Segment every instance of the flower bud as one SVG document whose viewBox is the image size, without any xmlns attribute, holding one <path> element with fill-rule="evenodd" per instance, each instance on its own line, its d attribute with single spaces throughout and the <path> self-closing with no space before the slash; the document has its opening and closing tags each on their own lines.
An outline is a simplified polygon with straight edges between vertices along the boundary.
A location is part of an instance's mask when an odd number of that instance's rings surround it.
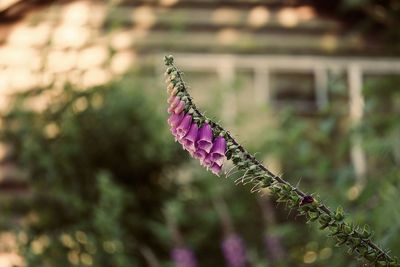
<svg viewBox="0 0 400 267">
<path fill-rule="evenodd" d="M 172 55 L 167 55 L 169 56 L 165 56 L 164 59 L 165 64 L 168 66 L 173 64 L 174 59 Z"/>
</svg>

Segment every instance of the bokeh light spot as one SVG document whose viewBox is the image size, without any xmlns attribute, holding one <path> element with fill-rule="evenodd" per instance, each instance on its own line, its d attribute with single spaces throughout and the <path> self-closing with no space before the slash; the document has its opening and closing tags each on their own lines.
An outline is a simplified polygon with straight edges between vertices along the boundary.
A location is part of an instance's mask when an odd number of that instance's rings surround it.
<svg viewBox="0 0 400 267">
<path fill-rule="evenodd" d="M 308 251 L 304 254 L 303 259 L 304 263 L 309 264 L 314 263 L 317 258 L 317 253 L 314 251 Z"/>
<path fill-rule="evenodd" d="M 57 124 L 55 123 L 50 123 L 46 125 L 44 129 L 45 135 L 48 137 L 46 138 L 52 139 L 59 135 L 60 130 Z"/>
<path fill-rule="evenodd" d="M 163 6 L 169 7 L 174 5 L 178 3 L 180 1 L 178 0 L 159 0 L 160 5 Z"/>
<path fill-rule="evenodd" d="M 217 8 L 212 14 L 212 20 L 215 24 L 222 25 L 230 25 L 234 24 L 238 22 L 240 17 L 238 11 L 234 9 L 222 7 L 223 8 Z"/>
<path fill-rule="evenodd" d="M 112 48 L 116 50 L 120 50 L 127 49 L 131 47 L 133 43 L 133 40 L 134 32 L 128 31 L 118 31 L 120 32 L 116 32 L 111 36 L 110 40 L 110 44 Z"/>
<path fill-rule="evenodd" d="M 237 41 L 239 37 L 238 31 L 232 28 L 227 28 L 225 29 L 224 29 L 219 32 L 217 37 L 219 42 L 222 44 L 226 45 L 231 44 Z"/>
<path fill-rule="evenodd" d="M 277 13 L 279 23 L 284 27 L 288 27 L 289 28 L 297 26 L 299 22 L 299 18 L 297 13 L 295 9 L 293 8 L 283 8 Z"/>
<path fill-rule="evenodd" d="M 138 7 L 133 9 L 132 16 L 131 15 L 132 20 L 138 27 L 147 29 L 153 26 L 156 22 L 156 17 L 152 8 L 148 6 L 140 6 Z"/>
<path fill-rule="evenodd" d="M 359 191 L 361 191 L 359 187 L 360 186 L 355 185 L 355 186 L 350 187 L 347 192 L 347 196 L 349 200 L 353 201 L 357 199 L 359 196 L 361 192 Z"/>
<path fill-rule="evenodd" d="M 248 23 L 253 27 L 261 27 L 267 24 L 270 18 L 270 13 L 268 9 L 264 6 L 256 6 L 258 7 L 254 7 L 249 13 L 248 18 Z"/>
<path fill-rule="evenodd" d="M 79 263 L 79 255 L 77 251 L 73 250 L 68 253 L 68 260 L 71 264 L 76 265 L 80 264 Z"/>
<path fill-rule="evenodd" d="M 82 253 L 80 257 L 81 262 L 85 265 L 90 266 L 93 264 L 93 259 L 91 255 L 87 253 Z"/>
<path fill-rule="evenodd" d="M 313 7 L 309 6 L 301 6 L 297 8 L 296 11 L 300 20 L 309 20 L 313 19 L 316 15 L 315 9 Z"/>
<path fill-rule="evenodd" d="M 86 48 L 79 53 L 77 67 L 81 69 L 88 69 L 94 67 L 101 66 L 107 60 L 109 56 L 109 52 L 105 46 L 97 45 L 99 46 L 94 46 Z"/>
<path fill-rule="evenodd" d="M 132 66 L 136 59 L 136 54 L 130 51 L 125 51 L 123 52 L 119 52 L 114 55 L 111 61 L 111 71 L 116 74 L 122 74 L 128 71 L 131 66 Z"/>
<path fill-rule="evenodd" d="M 332 34 L 327 34 L 323 36 L 321 40 L 321 44 L 322 48 L 328 52 L 332 52 L 337 49 L 338 45 L 338 39 L 336 35 Z"/>
<path fill-rule="evenodd" d="M 62 23 L 65 24 L 71 25 L 82 26 L 86 24 L 89 20 L 89 15 L 91 14 L 90 5 L 88 1 L 77 1 L 66 5 L 64 8 L 63 12 L 61 12 L 62 16 Z"/>
</svg>

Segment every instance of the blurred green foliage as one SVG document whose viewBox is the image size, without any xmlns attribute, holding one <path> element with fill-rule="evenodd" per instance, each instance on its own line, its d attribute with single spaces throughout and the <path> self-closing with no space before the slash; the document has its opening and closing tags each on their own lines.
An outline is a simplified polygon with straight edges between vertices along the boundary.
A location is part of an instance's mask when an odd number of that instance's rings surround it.
<svg viewBox="0 0 400 267">
<path fill-rule="evenodd" d="M 28 177 L 32 192 L 25 204 L 20 206 L 20 212 L 24 215 L 21 231 L 26 231 L 21 248 L 28 261 L 28 266 L 70 266 L 74 264 L 101 266 L 140 266 L 138 259 L 139 246 L 149 246 L 162 254 L 169 252 L 162 249 L 166 245 L 146 226 L 151 222 L 164 223 L 161 211 L 164 200 L 172 197 L 173 189 L 169 191 L 162 185 L 166 172 L 184 160 L 171 138 L 167 138 L 168 132 L 164 117 L 160 115 L 158 102 L 143 90 L 143 85 L 131 79 L 125 79 L 81 92 L 67 85 L 61 92 L 55 93 L 53 89 L 34 91 L 16 97 L 14 106 L 3 119 L 2 139 L 13 146 L 15 158 Z M 52 92 L 49 105 L 42 111 L 37 112 L 29 109 L 29 102 Z"/>
</svg>

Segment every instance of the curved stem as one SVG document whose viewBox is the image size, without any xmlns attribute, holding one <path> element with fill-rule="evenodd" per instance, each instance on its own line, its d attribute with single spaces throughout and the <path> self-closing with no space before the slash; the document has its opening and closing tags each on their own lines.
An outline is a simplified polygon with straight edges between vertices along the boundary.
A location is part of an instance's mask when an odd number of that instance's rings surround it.
<svg viewBox="0 0 400 267">
<path fill-rule="evenodd" d="M 172 57 L 166 57 L 166 65 L 169 66 L 174 74 L 174 81 L 180 84 L 180 91 L 184 94 L 187 105 L 191 113 L 201 119 L 208 122 L 216 131 L 222 134 L 228 143 L 236 150 L 240 153 L 242 162 L 248 163 L 255 169 L 264 172 L 265 176 L 271 178 L 274 184 L 284 186 L 284 189 L 277 187 L 277 190 L 282 192 L 279 196 L 289 203 L 293 206 L 297 205 L 301 215 L 306 215 L 307 219 L 312 220 L 309 213 L 317 213 L 313 220 L 319 220 L 322 229 L 328 228 L 332 236 L 335 236 L 340 244 L 346 243 L 351 249 L 377 266 L 400 266 L 396 258 L 393 258 L 386 252 L 374 243 L 370 238 L 371 234 L 365 229 L 361 232 L 358 227 L 343 221 L 344 217 L 343 213 L 338 211 L 334 212 L 327 206 L 319 201 L 314 200 L 312 197 L 279 176 L 274 174 L 270 171 L 241 145 L 237 142 L 235 138 L 219 124 L 209 119 L 197 108 L 192 99 L 182 78 L 182 74 L 174 64 Z M 311 199 L 311 205 L 305 204 L 301 201 L 306 198 Z M 233 164 L 240 169 L 240 166 Z"/>
</svg>

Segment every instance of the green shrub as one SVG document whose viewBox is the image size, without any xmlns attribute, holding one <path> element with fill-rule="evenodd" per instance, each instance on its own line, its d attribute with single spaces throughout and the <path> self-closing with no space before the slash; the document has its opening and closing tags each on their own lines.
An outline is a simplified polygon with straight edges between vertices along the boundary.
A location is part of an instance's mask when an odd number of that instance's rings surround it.
<svg viewBox="0 0 400 267">
<path fill-rule="evenodd" d="M 169 133 L 165 119 L 158 110 L 159 103 L 148 92 L 144 93 L 143 84 L 131 80 L 125 79 L 107 85 L 80 91 L 68 86 L 58 93 L 51 89 L 38 90 L 17 96 L 13 107 L 3 118 L 2 140 L 13 145 L 15 159 L 28 177 L 32 194 L 21 208 L 23 219 L 20 231 L 21 248 L 29 266 L 69 266 L 73 264 L 100 266 L 141 266 L 139 252 L 141 246 L 148 246 L 160 252 L 161 256 L 168 253 L 165 248 L 165 240 L 160 240 L 148 226 L 150 222 L 163 223 L 162 212 L 163 202 L 173 195 L 174 189 L 162 185 L 167 171 L 183 160 L 172 140 L 166 137 Z M 31 101 L 49 94 L 53 95 L 44 111 L 35 111 L 29 108 Z"/>
</svg>

